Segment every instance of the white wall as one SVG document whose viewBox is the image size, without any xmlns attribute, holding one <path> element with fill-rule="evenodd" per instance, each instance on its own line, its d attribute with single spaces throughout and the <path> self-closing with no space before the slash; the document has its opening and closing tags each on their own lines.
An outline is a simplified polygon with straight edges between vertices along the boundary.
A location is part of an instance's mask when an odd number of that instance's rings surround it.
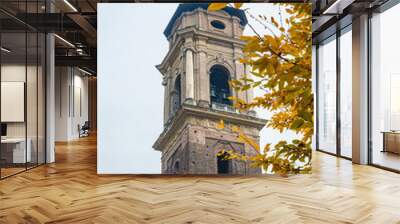
<svg viewBox="0 0 400 224">
<path fill-rule="evenodd" d="M 68 67 L 56 67 L 55 72 L 56 73 L 55 78 L 55 141 L 67 141 L 68 139 L 69 125 L 68 127 L 69 107 L 69 98 L 68 91 L 70 80 L 68 73 Z"/>
<path fill-rule="evenodd" d="M 78 124 L 83 125 L 85 121 L 88 121 L 88 76 L 83 76 L 83 73 L 80 72 L 75 70 L 74 83 L 75 91 L 74 93 L 77 97 L 77 90 L 80 89 L 81 93 L 80 92 L 81 97 L 80 98 L 81 112 L 78 110 L 77 103 L 78 98 L 76 97 L 75 98 L 75 111 L 73 123 L 72 122 L 73 127 L 72 134 L 74 137 L 78 137 L 79 133 L 77 127 Z"/>
<path fill-rule="evenodd" d="M 83 125 L 88 119 L 88 77 L 75 68 L 69 67 L 56 67 L 55 94 L 55 121 L 56 125 L 55 130 L 55 141 L 67 141 L 79 138 L 78 124 Z M 80 104 L 82 108 L 79 108 Z"/>
</svg>

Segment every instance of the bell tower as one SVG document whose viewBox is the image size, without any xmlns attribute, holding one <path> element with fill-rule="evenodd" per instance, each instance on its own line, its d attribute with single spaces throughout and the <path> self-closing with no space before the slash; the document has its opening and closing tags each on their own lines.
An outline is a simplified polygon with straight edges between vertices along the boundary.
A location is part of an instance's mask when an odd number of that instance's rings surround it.
<svg viewBox="0 0 400 224">
<path fill-rule="evenodd" d="M 256 153 L 250 146 L 237 140 L 237 134 L 230 132 L 232 125 L 238 126 L 244 133 L 255 141 L 259 143 L 259 132 L 267 121 L 257 118 L 255 111 L 239 111 L 233 107 L 229 97 L 234 96 L 248 102 L 254 97 L 251 89 L 245 92 L 236 92 L 229 85 L 229 80 L 242 78 L 250 69 L 238 61 L 243 55 L 242 49 L 245 43 L 239 39 L 247 23 L 246 15 L 242 10 L 229 7 L 219 11 L 207 11 L 208 3 L 186 3 L 180 4 L 165 29 L 164 34 L 169 42 L 169 51 L 157 69 L 162 73 L 162 84 L 164 88 L 164 130 L 154 144 L 152 148 L 162 152 L 162 173 L 193 174 L 254 174 L 261 173 L 261 169 L 250 167 L 248 162 L 233 160 L 225 160 L 218 155 L 221 149 L 236 151 L 243 154 L 250 155 Z M 221 119 L 225 121 L 225 127 L 222 131 L 216 128 Z"/>
</svg>

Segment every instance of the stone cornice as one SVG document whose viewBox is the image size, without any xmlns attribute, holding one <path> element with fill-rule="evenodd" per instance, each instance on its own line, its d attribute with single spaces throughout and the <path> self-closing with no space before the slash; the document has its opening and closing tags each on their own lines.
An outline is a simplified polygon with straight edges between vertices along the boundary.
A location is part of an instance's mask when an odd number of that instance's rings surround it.
<svg viewBox="0 0 400 224">
<path fill-rule="evenodd" d="M 177 31 L 177 28 L 182 21 L 183 17 L 188 15 L 192 15 L 200 12 L 202 13 L 206 13 L 215 17 L 219 18 L 236 20 L 240 22 L 240 18 L 239 18 L 236 16 L 232 16 L 222 10 L 220 11 L 210 11 L 200 8 L 197 9 L 190 12 L 185 12 L 180 15 L 176 20 L 171 31 L 171 35 L 166 38 L 169 40 L 170 40 L 172 35 Z M 239 24 L 242 29 L 243 29 L 243 26 Z"/>
<path fill-rule="evenodd" d="M 231 36 L 228 36 L 223 33 L 218 33 L 207 31 L 202 30 L 198 30 L 195 26 L 190 26 L 176 31 L 176 34 L 180 36 L 186 35 L 189 33 L 193 33 L 193 34 L 195 38 L 199 38 L 203 37 L 209 39 L 220 41 L 232 44 L 236 44 L 236 46 L 244 46 L 245 42 L 238 38 L 235 38 Z"/>
<path fill-rule="evenodd" d="M 210 108 L 205 108 L 191 105 L 183 104 L 181 108 L 177 111 L 174 117 L 161 134 L 156 141 L 153 146 L 154 150 L 162 151 L 165 145 L 169 139 L 173 138 L 173 134 L 177 132 L 177 130 L 181 129 L 183 124 L 185 126 L 185 121 L 188 117 L 193 116 L 191 117 L 206 118 L 216 120 L 224 120 L 224 121 L 240 125 L 257 128 L 260 131 L 266 124 L 267 120 L 250 116 L 248 115 L 234 113 L 214 110 Z"/>
<path fill-rule="evenodd" d="M 198 30 L 196 27 L 192 26 L 191 27 L 187 27 L 176 31 L 177 33 L 177 39 L 167 54 L 164 58 L 161 64 L 156 66 L 157 69 L 163 74 L 165 74 L 166 70 L 165 65 L 168 64 L 174 54 L 175 55 L 180 49 L 181 51 L 180 46 L 182 43 L 183 37 L 190 35 L 194 36 L 194 38 L 200 38 L 209 40 L 220 41 L 230 44 L 234 45 L 236 47 L 240 48 L 244 46 L 245 42 L 237 38 L 233 38 L 222 34 L 214 33 L 206 31 Z M 194 48 L 194 46 L 185 46 L 186 48 L 190 48 L 196 53 L 198 49 Z M 204 49 L 200 50 L 204 51 Z"/>
<path fill-rule="evenodd" d="M 170 59 L 173 55 L 177 53 L 177 51 L 180 51 L 180 47 L 181 43 L 182 40 L 180 38 L 176 40 L 173 46 L 169 50 L 167 54 L 163 59 L 161 63 L 155 67 L 163 74 L 167 73 L 166 72 L 166 65 L 170 64 L 168 63 Z"/>
</svg>

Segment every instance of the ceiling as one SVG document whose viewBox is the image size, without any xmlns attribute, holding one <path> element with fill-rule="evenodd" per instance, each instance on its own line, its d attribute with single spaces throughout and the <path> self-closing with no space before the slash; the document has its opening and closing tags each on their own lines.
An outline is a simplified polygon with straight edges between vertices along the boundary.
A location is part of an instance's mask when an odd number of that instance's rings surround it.
<svg viewBox="0 0 400 224">
<path fill-rule="evenodd" d="M 372 11 L 389 1 L 390 0 L 312 0 L 313 8 L 313 22 L 312 26 L 313 38 L 313 42 L 317 43 L 322 40 L 335 33 L 336 31 L 341 29 L 352 23 L 352 18 L 369 11 Z"/>
<path fill-rule="evenodd" d="M 97 3 L 138 2 L 131 0 L 22 0 L 0 0 L 0 21 L 2 32 L 9 32 L 4 38 L 14 39 L 16 43 L 21 40 L 19 32 L 24 32 L 27 28 L 31 31 L 48 32 L 53 32 L 57 34 L 55 39 L 56 51 L 56 65 L 63 66 L 78 66 L 96 74 L 97 40 Z M 317 40 L 335 31 L 336 28 L 331 28 L 339 24 L 345 27 L 346 23 L 351 23 L 351 17 L 355 16 L 361 12 L 372 9 L 386 2 L 388 0 L 312 0 L 313 6 L 313 41 L 319 41 Z M 304 2 L 304 0 L 299 0 L 296 2 Z M 152 2 L 150 1 L 140 1 L 143 2 Z M 276 0 L 272 2 L 280 2 Z"/>
<path fill-rule="evenodd" d="M 46 5 L 46 0 L 0 0 L 0 18 L 2 34 L 2 43 L 7 43 L 7 47 L 14 50 L 6 55 L 10 60 L 27 53 L 29 59 L 32 51 L 32 55 L 36 48 L 30 39 L 36 35 L 29 35 L 29 32 L 55 32 L 55 42 L 56 66 L 78 66 L 94 74 L 96 73 L 97 41 L 97 3 L 102 1 L 92 0 L 48 0 Z M 25 31 L 28 30 L 28 44 L 25 53 Z"/>
</svg>

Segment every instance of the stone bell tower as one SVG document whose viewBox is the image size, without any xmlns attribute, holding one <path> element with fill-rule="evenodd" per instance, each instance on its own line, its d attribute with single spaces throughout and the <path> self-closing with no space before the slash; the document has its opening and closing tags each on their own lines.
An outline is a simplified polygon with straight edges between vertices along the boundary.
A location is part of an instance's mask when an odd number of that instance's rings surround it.
<svg viewBox="0 0 400 224">
<path fill-rule="evenodd" d="M 156 66 L 163 76 L 162 84 L 165 88 L 164 99 L 164 130 L 154 144 L 152 148 L 162 152 L 162 173 L 193 174 L 217 174 L 221 173 L 234 174 L 260 174 L 262 169 L 250 167 L 248 162 L 233 160 L 225 160 L 218 155 L 221 150 L 233 150 L 243 154 L 250 155 L 256 153 L 249 145 L 238 141 L 236 134 L 231 131 L 232 125 L 238 126 L 244 133 L 255 141 L 259 142 L 259 131 L 265 124 L 265 120 L 257 118 L 254 111 L 241 112 L 234 108 L 229 97 L 234 96 L 249 102 L 252 98 L 252 89 L 245 92 L 235 92 L 229 85 L 229 80 L 243 77 L 249 68 L 239 62 L 244 44 L 240 39 L 247 22 L 245 14 L 242 10 L 229 7 L 219 11 L 207 11 L 208 3 L 189 3 L 187 4 L 180 4 L 165 29 L 164 34 L 169 42 L 169 50 L 161 64 Z M 224 120 L 225 127 L 222 131 L 216 128 L 220 120 Z"/>
</svg>

